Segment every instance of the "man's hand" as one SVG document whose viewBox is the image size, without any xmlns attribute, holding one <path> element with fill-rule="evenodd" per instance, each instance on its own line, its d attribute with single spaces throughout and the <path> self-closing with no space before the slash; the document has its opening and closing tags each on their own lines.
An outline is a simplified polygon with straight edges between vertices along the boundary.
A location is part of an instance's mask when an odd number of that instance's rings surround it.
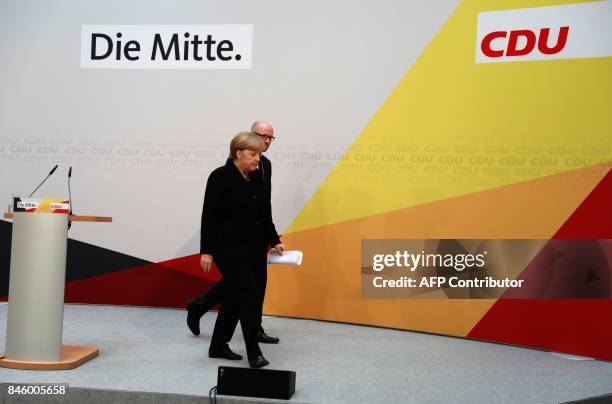
<svg viewBox="0 0 612 404">
<path fill-rule="evenodd" d="M 276 245 L 273 248 L 278 254 L 283 255 L 283 250 L 284 252 L 286 248 L 284 244 L 280 243 Z"/>
<path fill-rule="evenodd" d="M 212 265 L 213 259 L 212 255 L 208 254 L 202 254 L 201 256 L 200 265 L 203 271 L 207 273 L 210 272 Z"/>
</svg>

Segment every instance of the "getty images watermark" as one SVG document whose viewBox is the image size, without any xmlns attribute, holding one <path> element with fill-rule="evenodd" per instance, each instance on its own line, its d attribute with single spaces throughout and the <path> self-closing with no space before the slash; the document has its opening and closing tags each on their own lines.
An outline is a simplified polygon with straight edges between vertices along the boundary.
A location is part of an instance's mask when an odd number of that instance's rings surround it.
<svg viewBox="0 0 612 404">
<path fill-rule="evenodd" d="M 525 267 L 545 244 L 547 240 L 503 240 L 411 239 L 409 240 L 362 240 L 361 261 L 362 297 L 367 298 L 500 298 L 508 289 L 521 289 L 526 281 L 519 276 Z"/>
</svg>

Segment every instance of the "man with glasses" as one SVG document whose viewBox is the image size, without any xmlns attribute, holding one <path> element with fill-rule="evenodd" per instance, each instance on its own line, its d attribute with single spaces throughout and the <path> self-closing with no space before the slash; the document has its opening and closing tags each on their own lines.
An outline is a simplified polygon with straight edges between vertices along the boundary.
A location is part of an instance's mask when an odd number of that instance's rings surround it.
<svg viewBox="0 0 612 404">
<path fill-rule="evenodd" d="M 203 315 L 214 306 L 222 301 L 222 297 L 225 292 L 225 284 L 223 279 L 222 279 L 214 285 L 203 295 L 188 301 L 187 306 L 188 315 L 187 318 L 187 324 L 192 333 L 196 336 L 200 334 L 200 320 Z M 260 297 L 258 311 L 259 331 L 258 329 L 257 339 L 259 343 L 270 343 L 275 344 L 279 342 L 279 338 L 268 336 L 265 332 L 262 326 L 262 311 L 267 281 L 267 266 L 257 269 L 256 277 L 260 290 Z M 274 129 L 268 122 L 262 121 L 255 121 L 250 130 L 264 141 L 264 149 L 262 153 L 267 151 L 275 137 L 273 135 Z M 271 210 L 271 183 L 272 169 L 270 160 L 261 154 L 260 158 L 259 169 L 262 173 L 266 197 Z M 229 355 L 224 359 L 236 359 L 236 355 Z M 283 244 L 279 244 L 280 254 L 285 249 Z"/>
</svg>

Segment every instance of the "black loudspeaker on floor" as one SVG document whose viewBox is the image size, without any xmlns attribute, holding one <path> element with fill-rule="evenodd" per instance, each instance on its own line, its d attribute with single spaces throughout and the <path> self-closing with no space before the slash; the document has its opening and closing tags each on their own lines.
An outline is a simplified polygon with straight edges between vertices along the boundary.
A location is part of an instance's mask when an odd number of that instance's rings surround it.
<svg viewBox="0 0 612 404">
<path fill-rule="evenodd" d="M 279 370 L 257 369 L 219 366 L 218 370 L 217 393 L 221 395 L 244 396 L 252 397 L 289 400 L 295 392 L 296 373 L 292 371 Z"/>
</svg>

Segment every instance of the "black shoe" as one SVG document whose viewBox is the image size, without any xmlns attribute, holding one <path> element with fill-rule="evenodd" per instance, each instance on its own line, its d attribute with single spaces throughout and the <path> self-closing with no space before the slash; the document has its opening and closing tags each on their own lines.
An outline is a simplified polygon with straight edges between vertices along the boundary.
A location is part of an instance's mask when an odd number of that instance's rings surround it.
<svg viewBox="0 0 612 404">
<path fill-rule="evenodd" d="M 187 304 L 187 309 L 188 313 L 187 318 L 187 324 L 192 333 L 196 336 L 200 336 L 200 317 L 201 319 L 200 311 L 191 299 Z"/>
<path fill-rule="evenodd" d="M 261 368 L 266 366 L 270 364 L 269 363 L 262 355 L 259 355 L 252 359 L 249 359 L 249 364 L 251 368 Z"/>
<path fill-rule="evenodd" d="M 213 348 L 209 349 L 209 358 L 221 358 L 231 360 L 240 360 L 244 357 L 234 352 L 229 348 L 228 343 L 218 348 L 213 349 Z"/>
<path fill-rule="evenodd" d="M 275 337 L 268 336 L 264 331 L 259 331 L 257 334 L 257 340 L 259 343 L 276 344 L 280 342 L 279 338 Z"/>
</svg>

